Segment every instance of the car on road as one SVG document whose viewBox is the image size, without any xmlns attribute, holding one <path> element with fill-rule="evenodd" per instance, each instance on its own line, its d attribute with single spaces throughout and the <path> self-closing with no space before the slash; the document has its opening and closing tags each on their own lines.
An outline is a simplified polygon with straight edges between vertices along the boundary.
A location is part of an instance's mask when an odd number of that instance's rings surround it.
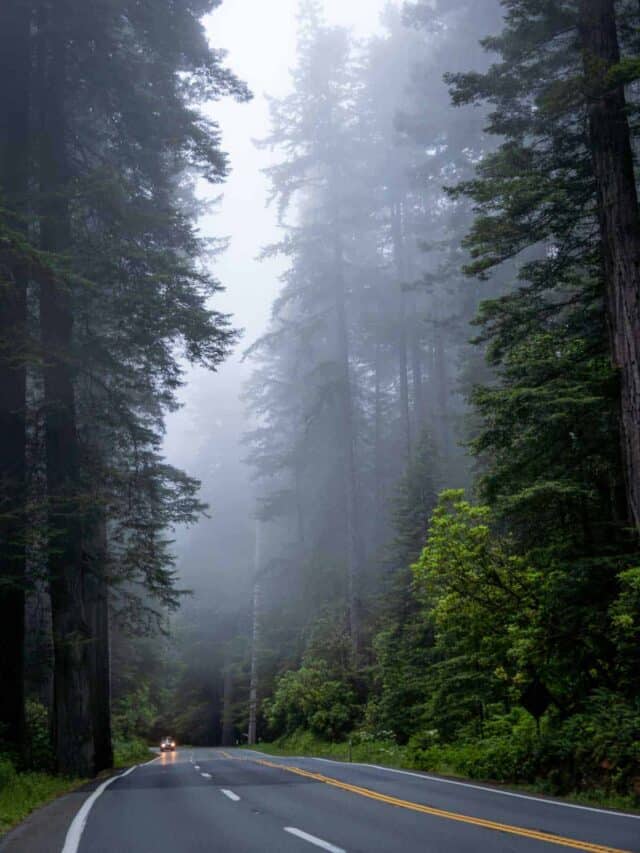
<svg viewBox="0 0 640 853">
<path fill-rule="evenodd" d="M 160 747 L 160 752 L 169 751 L 175 751 L 176 745 L 174 738 L 166 737 L 161 740 Z"/>
</svg>

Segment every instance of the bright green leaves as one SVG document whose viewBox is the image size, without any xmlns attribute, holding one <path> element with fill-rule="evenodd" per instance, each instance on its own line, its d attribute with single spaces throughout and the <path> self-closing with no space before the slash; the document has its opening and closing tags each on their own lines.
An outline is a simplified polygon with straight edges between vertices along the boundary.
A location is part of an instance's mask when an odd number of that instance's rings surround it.
<svg viewBox="0 0 640 853">
<path fill-rule="evenodd" d="M 278 681 L 273 697 L 264 703 L 264 712 L 271 729 L 281 734 L 289 735 L 300 729 L 306 729 L 321 737 L 334 740 L 349 731 L 354 724 L 358 710 L 356 692 L 343 680 L 338 680 L 324 661 L 310 659 L 298 670 L 285 672 Z"/>
</svg>

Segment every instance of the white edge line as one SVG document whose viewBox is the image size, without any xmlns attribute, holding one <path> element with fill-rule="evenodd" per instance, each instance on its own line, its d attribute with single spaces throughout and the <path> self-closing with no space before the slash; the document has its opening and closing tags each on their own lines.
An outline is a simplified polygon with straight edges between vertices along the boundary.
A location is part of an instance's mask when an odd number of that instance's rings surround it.
<svg viewBox="0 0 640 853">
<path fill-rule="evenodd" d="M 83 832 L 85 828 L 89 814 L 95 802 L 104 791 L 108 787 L 114 782 L 125 777 L 134 771 L 140 765 L 135 765 L 122 773 L 108 779 L 99 786 L 85 801 L 75 816 L 67 832 L 63 848 L 61 853 L 77 853 Z"/>
<path fill-rule="evenodd" d="M 442 777 L 362 762 L 348 762 L 312 756 L 291 756 L 273 755 L 252 750 L 245 750 L 249 754 L 256 754 L 272 759 L 295 761 L 312 760 L 347 767 L 364 767 L 409 776 L 428 781 L 464 787 L 499 795 L 522 799 L 544 804 L 581 810 L 621 818 L 640 820 L 640 815 L 622 811 L 609 810 L 596 807 L 566 802 L 541 796 L 534 796 L 481 785 L 465 781 L 449 779 Z"/>
<path fill-rule="evenodd" d="M 349 763 L 323 758 L 313 757 L 312 760 L 349 767 L 350 766 L 365 767 L 413 777 L 427 781 L 453 785 L 479 790 L 494 794 L 527 800 L 539 803 L 592 812 L 622 818 L 628 818 L 640 820 L 640 815 L 619 811 L 609 810 L 551 799 L 523 794 L 451 779 L 372 764 L 355 762 Z"/>
<path fill-rule="evenodd" d="M 284 831 L 300 838 L 314 845 L 331 853 L 347 853 L 344 849 L 338 847 L 315 836 L 309 834 L 295 827 L 284 827 Z"/>
<path fill-rule="evenodd" d="M 231 800 L 235 802 L 239 801 L 240 797 L 232 791 L 228 789 L 220 789 L 222 794 L 224 795 Z"/>
</svg>

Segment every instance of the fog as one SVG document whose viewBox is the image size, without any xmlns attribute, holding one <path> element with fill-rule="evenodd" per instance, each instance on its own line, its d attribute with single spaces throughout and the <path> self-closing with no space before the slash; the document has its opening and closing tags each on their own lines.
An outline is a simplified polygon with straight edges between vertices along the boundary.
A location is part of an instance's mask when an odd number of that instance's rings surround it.
<svg viewBox="0 0 640 853">
<path fill-rule="evenodd" d="M 453 110 L 443 73 L 485 67 L 488 60 L 477 42 L 481 27 L 499 18 L 494 0 L 469 15 L 466 2 L 412 8 L 402 3 L 281 2 L 274 6 L 240 0 L 225 3 L 206 20 L 208 39 L 226 50 L 226 61 L 254 93 L 249 104 L 223 100 L 205 105 L 205 113 L 219 125 L 232 170 L 223 187 L 198 182 L 199 197 L 214 204 L 198 225 L 203 236 L 229 241 L 212 269 L 226 291 L 215 296 L 211 307 L 228 314 L 243 337 L 215 373 L 185 363 L 178 410 L 167 416 L 164 448 L 168 461 L 199 479 L 208 510 L 189 527 L 177 526 L 173 546 L 180 585 L 191 592 L 172 621 L 173 653 L 186 669 L 182 682 L 193 696 L 199 738 L 228 741 L 248 724 L 250 740 L 265 724 L 249 695 L 268 697 L 278 675 L 327 642 L 361 647 L 372 628 L 377 599 L 416 557 L 439 488 L 470 485 L 472 464 L 464 445 L 469 436 L 467 390 L 483 373 L 480 353 L 467 347 L 480 293 L 462 277 L 460 242 L 471 221 L 469 204 L 451 204 L 442 185 L 470 176 L 474 161 L 492 145 L 483 134 L 484 110 Z M 499 293 L 503 285 L 497 276 L 484 294 Z M 409 527 L 397 520 L 399 510 L 415 518 Z"/>
<path fill-rule="evenodd" d="M 184 386 L 179 393 L 180 409 L 167 417 L 164 447 L 168 460 L 201 480 L 203 499 L 211 506 L 210 519 L 202 518 L 195 528 L 176 530 L 176 554 L 182 583 L 194 591 L 215 596 L 217 608 L 229 595 L 247 594 L 247 578 L 252 577 L 255 495 L 244 459 L 247 453 L 240 440 L 248 427 L 248 413 L 240 398 L 251 369 L 242 354 L 266 329 L 285 263 L 282 259 L 258 260 L 262 248 L 278 240 L 277 209 L 266 204 L 270 185 L 263 171 L 274 159 L 268 150 L 259 150 L 254 142 L 267 136 L 269 125 L 268 96 L 282 97 L 291 85 L 290 73 L 296 59 L 297 15 L 299 0 L 283 0 L 270 4 L 248 0 L 227 0 L 207 20 L 207 32 L 213 46 L 224 46 L 228 63 L 237 75 L 248 83 L 254 97 L 249 104 L 238 104 L 228 99 L 207 106 L 206 111 L 222 128 L 222 147 L 229 155 L 232 173 L 221 188 L 200 183 L 200 198 L 217 201 L 214 212 L 202 218 L 199 225 L 203 235 L 214 238 L 229 237 L 228 249 L 218 258 L 214 271 L 226 290 L 214 300 L 216 308 L 232 315 L 234 326 L 242 330 L 242 340 L 216 374 L 185 365 Z M 328 24 L 349 27 L 358 39 L 379 31 L 381 13 L 388 0 L 326 0 L 324 7 Z"/>
<path fill-rule="evenodd" d="M 601 795 L 618 808 L 638 796 L 640 439 L 639 3 L 628 0 L 241 0 L 1 0 L 0 22 L 0 800 L 15 787 L 21 815 L 41 801 L 22 801 L 21 772 L 38 771 L 68 781 L 148 760 L 148 746 L 166 735 L 203 748 L 269 741 L 268 748 L 517 782 L 562 794 Z"/>
</svg>

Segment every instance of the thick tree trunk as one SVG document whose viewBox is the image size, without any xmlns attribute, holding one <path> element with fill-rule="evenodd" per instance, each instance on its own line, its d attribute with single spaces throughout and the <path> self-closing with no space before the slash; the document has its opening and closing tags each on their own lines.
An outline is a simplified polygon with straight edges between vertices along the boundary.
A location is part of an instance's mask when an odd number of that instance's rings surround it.
<svg viewBox="0 0 640 853">
<path fill-rule="evenodd" d="M 0 256 L 0 726 L 4 740 L 21 749 L 24 737 L 24 635 L 25 601 L 25 546 L 26 360 L 27 318 L 26 310 L 27 270 L 24 262 L 12 255 Z M 19 217 L 25 213 L 29 163 L 30 45 L 30 8 L 21 0 L 4 0 L 0 7 L 0 204 L 16 214 L 16 220 L 9 223 L 13 229 L 24 230 Z"/>
<path fill-rule="evenodd" d="M 85 577 L 85 592 L 87 620 L 91 634 L 90 655 L 90 666 L 92 723 L 94 742 L 94 773 L 113 767 L 113 752 L 111 734 L 111 678 L 109 612 L 109 587 L 106 575 L 107 559 L 107 535 L 105 518 L 101 517 L 93 521 L 94 536 L 87 555 L 87 565 Z"/>
<path fill-rule="evenodd" d="M 640 530 L 640 223 L 629 127 L 623 86 L 612 85 L 608 77 L 609 70 L 620 61 L 614 0 L 581 0 L 579 8 L 579 28 L 583 57 L 588 103 L 590 145 L 596 183 L 606 285 L 606 302 L 613 360 L 619 371 L 621 408 L 620 421 L 626 485 L 631 520 Z"/>
<path fill-rule="evenodd" d="M 44 357 L 45 433 L 49 514 L 49 567 L 55 658 L 54 685 L 54 735 L 58 770 L 71 775 L 87 776 L 92 773 L 94 760 L 91 715 L 90 679 L 90 634 L 84 611 L 84 566 L 82 535 L 80 464 L 73 383 L 72 346 L 73 317 L 70 291 L 67 283 L 50 276 L 40 282 L 40 321 Z M 66 43 L 63 25 L 68 15 L 47 5 L 42 11 L 39 41 L 42 82 L 39 109 L 41 120 L 40 139 L 41 241 L 44 251 L 60 254 L 68 250 L 71 244 L 65 119 Z"/>
</svg>

